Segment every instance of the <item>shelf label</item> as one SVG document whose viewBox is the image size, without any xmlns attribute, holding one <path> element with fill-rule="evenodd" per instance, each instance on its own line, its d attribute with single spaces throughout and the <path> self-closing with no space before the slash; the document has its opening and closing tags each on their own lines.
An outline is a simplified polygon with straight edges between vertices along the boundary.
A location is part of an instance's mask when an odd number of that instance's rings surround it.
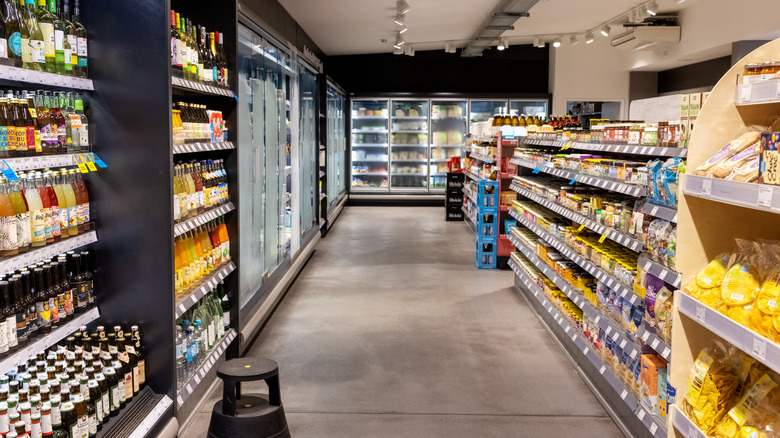
<svg viewBox="0 0 780 438">
<path fill-rule="evenodd" d="M 97 168 L 92 160 L 92 159 L 89 154 L 79 154 L 86 165 L 88 167 L 89 171 L 96 172 Z"/>
<path fill-rule="evenodd" d="M 639 414 L 638 412 L 637 417 L 641 420 L 643 420 L 645 416 L 646 411 L 644 409 L 640 409 Z"/>
<path fill-rule="evenodd" d="M 584 350 L 583 349 L 583 354 L 586 355 L 587 355 L 590 350 L 589 351 L 589 347 L 586 346 Z"/>
<path fill-rule="evenodd" d="M 752 348 L 753 354 L 762 360 L 766 360 L 766 340 L 760 336 L 754 334 L 753 339 L 753 344 Z"/>
<path fill-rule="evenodd" d="M 599 373 L 603 375 L 604 374 L 606 370 L 606 366 L 604 365 L 603 364 L 599 371 Z"/>
<path fill-rule="evenodd" d="M 706 315 L 706 309 L 704 305 L 699 303 L 696 304 L 695 314 L 696 318 L 703 324 L 705 323 Z"/>
<path fill-rule="evenodd" d="M 774 190 L 772 186 L 763 185 L 759 185 L 758 195 L 758 199 L 757 204 L 761 207 L 771 208 L 772 204 L 772 199 Z"/>
<path fill-rule="evenodd" d="M 687 437 L 685 438 L 698 438 L 699 434 L 699 430 L 697 426 L 692 423 L 688 425 Z"/>
<path fill-rule="evenodd" d="M 704 178 L 702 182 L 702 194 L 709 196 L 711 195 L 712 191 L 712 179 L 713 178 L 709 177 L 708 178 Z"/>
<path fill-rule="evenodd" d="M 74 154 L 74 159 L 81 173 L 87 173 L 90 171 L 84 162 L 80 154 Z"/>
<path fill-rule="evenodd" d="M 98 166 L 102 168 L 107 168 L 108 166 L 94 153 L 90 153 L 88 154 L 97 165 Z"/>
<path fill-rule="evenodd" d="M 743 102 L 748 102 L 751 100 L 752 96 L 752 88 L 750 84 L 744 84 L 741 86 L 740 101 Z"/>
<path fill-rule="evenodd" d="M 625 388 L 621 393 L 620 395 L 621 399 L 625 400 L 625 399 L 628 394 L 627 390 Z"/>
<path fill-rule="evenodd" d="M 669 355 L 671 352 L 669 348 L 670 347 L 664 347 L 664 348 L 661 354 L 664 358 L 668 359 Z"/>
<path fill-rule="evenodd" d="M 650 427 L 649 429 L 651 434 L 653 434 L 654 435 L 658 428 L 657 423 L 653 422 Z M 644 413 L 644 410 L 643 411 Z"/>
<path fill-rule="evenodd" d="M 603 243 L 606 239 L 607 238 L 606 234 L 603 234 L 599 239 L 598 241 L 599 243 Z"/>
<path fill-rule="evenodd" d="M 19 179 L 15 172 L 13 171 L 5 159 L 0 164 L 0 171 L 5 177 L 8 181 L 16 181 Z"/>
</svg>

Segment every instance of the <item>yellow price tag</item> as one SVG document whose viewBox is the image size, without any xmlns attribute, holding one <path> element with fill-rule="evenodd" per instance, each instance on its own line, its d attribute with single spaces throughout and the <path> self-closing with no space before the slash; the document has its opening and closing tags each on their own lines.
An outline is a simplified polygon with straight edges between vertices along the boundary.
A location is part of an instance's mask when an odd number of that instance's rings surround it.
<svg viewBox="0 0 780 438">
<path fill-rule="evenodd" d="M 576 230 L 579 232 L 583 231 L 585 228 L 586 227 L 585 224 L 583 224 Z"/>
<path fill-rule="evenodd" d="M 82 160 L 90 171 L 96 172 L 97 168 L 91 158 L 88 154 L 79 154 Z"/>
<path fill-rule="evenodd" d="M 561 149 L 562 151 L 570 148 L 571 147 L 570 144 L 568 144 L 564 145 Z"/>
<path fill-rule="evenodd" d="M 74 154 L 74 159 L 81 173 L 88 173 L 89 171 L 81 155 L 79 154 Z"/>
<path fill-rule="evenodd" d="M 607 237 L 606 235 L 602 235 L 599 239 L 598 241 L 599 243 L 603 243 Z"/>
</svg>

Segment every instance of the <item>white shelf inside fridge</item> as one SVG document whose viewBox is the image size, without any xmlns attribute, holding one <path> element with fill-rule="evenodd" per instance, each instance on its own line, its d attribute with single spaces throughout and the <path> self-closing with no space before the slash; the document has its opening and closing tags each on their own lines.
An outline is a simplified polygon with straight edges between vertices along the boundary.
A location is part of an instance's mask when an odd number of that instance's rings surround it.
<svg viewBox="0 0 780 438">
<path fill-rule="evenodd" d="M 46 335 L 38 337 L 0 362 L 0 374 L 5 374 L 9 371 L 38 353 L 54 345 L 61 340 L 69 336 L 78 330 L 81 326 L 91 323 L 100 317 L 98 308 L 93 308 L 83 313 L 79 314 L 75 314 L 73 319 Z"/>
<path fill-rule="evenodd" d="M 388 143 L 353 143 L 352 146 L 355 147 L 388 147 Z"/>
<path fill-rule="evenodd" d="M 642 251 L 645 247 L 645 245 L 632 236 L 620 232 L 612 228 L 599 224 L 583 215 L 567 208 L 557 203 L 536 194 L 514 183 L 510 185 L 510 189 L 533 201 L 538 203 L 551 210 L 586 227 L 595 232 L 606 236 L 617 243 L 636 252 Z"/>
<path fill-rule="evenodd" d="M 174 155 L 179 154 L 223 150 L 235 149 L 233 142 L 200 142 L 198 143 L 174 144 L 173 147 L 173 151 Z"/>
<path fill-rule="evenodd" d="M 0 65 L 0 79 L 52 86 L 85 90 L 94 90 L 94 85 L 91 79 L 73 77 L 51 73 L 30 70 L 19 67 L 15 67 L 4 65 Z"/>
<path fill-rule="evenodd" d="M 58 242 L 34 249 L 6 259 L 0 260 L 0 272 L 10 272 L 29 265 L 81 247 L 97 241 L 97 236 L 96 231 L 89 231 L 89 232 L 77 235 L 77 236 L 64 239 Z"/>
<path fill-rule="evenodd" d="M 177 398 L 177 408 L 181 407 L 187 399 L 197 387 L 215 364 L 225 352 L 227 348 L 237 335 L 236 330 L 231 328 L 219 343 L 213 347 L 212 351 L 203 361 L 184 386 L 178 391 Z"/>
<path fill-rule="evenodd" d="M 231 90 L 188 80 L 174 76 L 172 76 L 171 81 L 173 86 L 176 87 L 206 94 L 231 97 L 235 96 Z"/>
<path fill-rule="evenodd" d="M 182 297 L 177 300 L 175 307 L 175 319 L 179 318 L 194 305 L 198 303 L 204 296 L 215 289 L 222 280 L 236 269 L 236 265 L 231 261 L 226 264 L 202 280 L 200 283 L 186 291 Z"/>
<path fill-rule="evenodd" d="M 683 179 L 684 185 L 684 193 L 687 195 L 733 205 L 780 214 L 780 187 L 760 184 L 730 181 L 709 177 L 705 177 L 685 174 Z"/>
<path fill-rule="evenodd" d="M 389 130 L 385 129 L 379 130 L 380 129 L 375 130 L 371 129 L 354 129 L 353 128 L 352 133 L 361 134 L 387 134 Z"/>
<path fill-rule="evenodd" d="M 219 217 L 231 211 L 235 210 L 235 207 L 232 202 L 228 202 L 228 203 L 205 212 L 183 222 L 174 225 L 174 229 L 176 237 L 182 234 Z"/>
<path fill-rule="evenodd" d="M 642 185 L 636 185 L 599 177 L 582 174 L 578 172 L 556 168 L 549 163 L 536 163 L 532 161 L 515 157 L 510 161 L 522 167 L 533 169 L 536 173 L 541 172 L 547 173 L 562 178 L 605 189 L 611 191 L 625 194 L 635 197 L 643 197 L 646 193 L 646 187 Z"/>
<path fill-rule="evenodd" d="M 727 316 L 683 293 L 676 293 L 675 301 L 679 311 L 698 323 L 775 371 L 780 373 L 780 345 L 731 319 Z"/>
</svg>

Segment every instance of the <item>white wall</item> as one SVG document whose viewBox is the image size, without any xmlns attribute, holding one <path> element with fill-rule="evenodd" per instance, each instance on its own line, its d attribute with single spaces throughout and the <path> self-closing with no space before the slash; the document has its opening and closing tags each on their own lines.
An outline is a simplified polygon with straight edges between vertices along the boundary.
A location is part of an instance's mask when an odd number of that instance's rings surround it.
<svg viewBox="0 0 780 438">
<path fill-rule="evenodd" d="M 574 47 L 566 41 L 558 48 L 550 48 L 551 56 L 550 91 L 553 95 L 552 115 L 559 115 L 566 114 L 566 101 L 619 101 L 621 105 L 621 118 L 625 118 L 627 111 L 627 104 L 629 88 L 629 72 L 621 61 L 622 52 L 611 47 L 609 39 L 603 37 L 599 34 L 591 45 L 582 41 Z"/>
</svg>

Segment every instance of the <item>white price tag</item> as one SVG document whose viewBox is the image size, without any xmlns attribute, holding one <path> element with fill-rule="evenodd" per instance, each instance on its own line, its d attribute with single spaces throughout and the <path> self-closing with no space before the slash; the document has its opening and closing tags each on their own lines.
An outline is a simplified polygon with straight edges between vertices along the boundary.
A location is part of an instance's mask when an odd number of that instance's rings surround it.
<svg viewBox="0 0 780 438">
<path fill-rule="evenodd" d="M 689 424 L 687 436 L 686 438 L 698 438 L 699 434 L 699 429 L 693 424 Z"/>
<path fill-rule="evenodd" d="M 639 414 L 638 412 L 637 417 L 641 420 L 643 420 L 645 416 L 646 412 L 644 409 L 640 409 Z"/>
<path fill-rule="evenodd" d="M 621 393 L 620 395 L 621 399 L 625 400 L 625 399 L 628 394 L 628 392 L 625 388 Z"/>
<path fill-rule="evenodd" d="M 612 331 L 612 327 L 610 325 L 605 331 L 605 332 L 608 336 Z"/>
<path fill-rule="evenodd" d="M 642 341 L 646 342 L 648 339 L 650 335 L 650 332 L 644 330 L 641 337 Z"/>
<path fill-rule="evenodd" d="M 711 195 L 712 191 L 712 178 L 708 177 L 709 178 L 704 178 L 702 181 L 702 194 L 709 196 Z"/>
<path fill-rule="evenodd" d="M 570 331 L 570 326 L 567 325 L 565 328 L 565 332 L 568 334 Z"/>
<path fill-rule="evenodd" d="M 620 345 L 619 343 L 621 349 L 625 348 L 626 344 L 627 344 L 627 340 L 625 339 L 623 339 L 620 343 Z"/>
<path fill-rule="evenodd" d="M 662 357 L 667 358 L 668 360 L 669 355 L 671 351 L 670 351 L 669 347 L 664 347 L 663 351 L 662 352 Z"/>
<path fill-rule="evenodd" d="M 597 326 L 601 318 L 600 316 L 596 316 L 595 320 L 594 318 L 594 322 Z"/>
<path fill-rule="evenodd" d="M 660 342 L 661 341 L 657 338 L 656 338 L 652 341 L 651 345 L 651 348 L 656 349 L 658 346 Z"/>
<path fill-rule="evenodd" d="M 638 353 L 639 352 L 635 349 L 633 350 L 632 351 L 630 355 L 631 359 L 635 359 Z"/>
<path fill-rule="evenodd" d="M 201 379 L 201 378 L 197 373 L 194 377 L 196 385 L 200 383 Z"/>
<path fill-rule="evenodd" d="M 651 210 L 650 214 L 651 216 L 655 216 L 658 211 L 659 208 L 656 206 L 654 206 Z"/>
<path fill-rule="evenodd" d="M 188 394 L 191 394 L 192 392 L 192 388 L 190 384 L 188 383 L 185 388 L 186 388 Z"/>
<path fill-rule="evenodd" d="M 704 305 L 702 304 L 697 303 L 696 306 L 695 316 L 701 323 L 705 323 L 706 315 L 706 309 Z"/>
<path fill-rule="evenodd" d="M 740 96 L 740 101 L 743 102 L 748 102 L 751 100 L 752 94 L 752 88 L 750 84 L 743 84 L 741 85 Z"/>
<path fill-rule="evenodd" d="M 653 422 L 650 427 L 649 429 L 651 434 L 653 434 L 654 435 L 658 428 L 657 423 Z"/>
<path fill-rule="evenodd" d="M 752 347 L 753 354 L 762 360 L 766 360 L 766 339 L 756 335 L 754 335 L 753 340 L 753 349 Z"/>
<path fill-rule="evenodd" d="M 670 273 L 665 269 L 663 269 L 660 274 L 659 278 L 662 280 L 665 280 L 667 275 Z"/>
<path fill-rule="evenodd" d="M 603 364 L 599 371 L 599 373 L 603 375 L 604 374 L 606 370 L 606 366 L 604 365 Z"/>
<path fill-rule="evenodd" d="M 774 189 L 773 191 L 773 187 L 765 185 L 759 185 L 758 198 L 757 204 L 761 207 L 771 208 L 772 204 L 772 200 Z"/>
<path fill-rule="evenodd" d="M 585 347 L 584 351 L 583 349 L 583 354 L 586 355 L 587 355 L 590 350 L 589 351 L 589 347 Z"/>
</svg>

